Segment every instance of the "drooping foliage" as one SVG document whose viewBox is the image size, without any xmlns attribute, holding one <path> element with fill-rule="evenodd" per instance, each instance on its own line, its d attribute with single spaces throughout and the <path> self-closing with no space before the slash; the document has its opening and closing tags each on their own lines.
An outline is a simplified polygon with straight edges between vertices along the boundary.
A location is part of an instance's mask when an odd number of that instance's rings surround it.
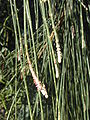
<svg viewBox="0 0 90 120">
<path fill-rule="evenodd" d="M 90 0 L 35 0 L 20 0 L 19 2 L 15 0 L 7 0 L 8 12 L 8 16 L 1 22 L 0 31 L 0 39 L 1 37 L 0 46 L 1 46 L 0 50 L 0 119 L 15 120 L 61 120 L 89 120 L 90 105 L 89 102 L 89 93 L 90 89 L 89 85 L 90 73 L 90 41 L 89 43 L 90 35 Z M 1 0 L 0 5 L 3 4 Z"/>
</svg>

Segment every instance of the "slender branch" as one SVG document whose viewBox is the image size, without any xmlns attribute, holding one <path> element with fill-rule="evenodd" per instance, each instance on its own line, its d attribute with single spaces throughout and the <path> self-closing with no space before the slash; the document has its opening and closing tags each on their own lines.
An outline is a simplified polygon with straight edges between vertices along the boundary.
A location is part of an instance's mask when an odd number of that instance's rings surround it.
<svg viewBox="0 0 90 120">
<path fill-rule="evenodd" d="M 58 29 L 59 29 L 62 24 L 64 16 L 64 13 L 63 13 L 60 19 L 55 28 Z M 39 59 L 46 48 L 47 47 L 47 43 L 46 43 L 43 48 L 44 49 L 40 50 L 42 52 L 39 53 L 38 58 Z M 54 36 L 54 29 L 51 33 L 50 38 L 51 42 L 53 40 Z"/>
</svg>

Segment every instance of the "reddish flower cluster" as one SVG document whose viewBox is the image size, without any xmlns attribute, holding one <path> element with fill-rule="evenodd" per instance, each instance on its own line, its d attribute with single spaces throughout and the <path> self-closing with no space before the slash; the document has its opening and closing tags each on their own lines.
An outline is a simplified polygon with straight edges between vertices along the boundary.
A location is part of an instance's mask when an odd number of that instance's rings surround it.
<svg viewBox="0 0 90 120">
<path fill-rule="evenodd" d="M 39 91 L 46 97 L 44 98 L 48 98 L 48 96 L 44 83 L 42 86 L 41 83 L 38 79 L 38 81 L 34 79 L 34 83 L 38 91 Z"/>
</svg>

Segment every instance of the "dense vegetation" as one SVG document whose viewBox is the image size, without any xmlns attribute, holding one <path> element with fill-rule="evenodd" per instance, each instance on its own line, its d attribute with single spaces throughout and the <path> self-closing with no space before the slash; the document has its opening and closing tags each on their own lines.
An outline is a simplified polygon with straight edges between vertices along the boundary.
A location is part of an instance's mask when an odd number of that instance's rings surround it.
<svg viewBox="0 0 90 120">
<path fill-rule="evenodd" d="M 0 0 L 0 62 L 0 119 L 3 120 L 50 120 L 89 120 L 90 104 L 89 100 L 90 92 L 89 82 L 90 80 L 90 34 L 90 0 L 18 0 Z"/>
</svg>

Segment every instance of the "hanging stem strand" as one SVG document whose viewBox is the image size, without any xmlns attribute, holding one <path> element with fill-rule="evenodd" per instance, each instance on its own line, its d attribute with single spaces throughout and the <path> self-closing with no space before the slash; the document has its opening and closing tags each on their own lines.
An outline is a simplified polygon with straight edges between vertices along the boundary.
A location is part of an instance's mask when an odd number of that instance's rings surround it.
<svg viewBox="0 0 90 120">
<path fill-rule="evenodd" d="M 64 17 L 64 13 L 62 13 L 62 15 L 59 21 L 55 27 L 56 30 L 59 29 L 62 24 Z M 39 53 L 38 58 L 39 59 L 46 48 L 47 47 L 47 43 L 46 43 L 43 48 L 44 49 L 41 49 Z M 55 35 L 54 32 L 54 30 L 53 30 L 50 35 L 50 40 L 52 41 Z"/>
<path fill-rule="evenodd" d="M 46 97 L 44 98 L 48 98 L 48 96 L 44 83 L 42 86 L 41 83 L 37 77 L 32 67 L 31 62 L 29 58 L 29 55 L 27 50 L 26 49 L 26 54 L 29 67 L 30 70 L 34 81 L 35 86 L 36 86 L 38 91 L 42 91 L 40 92 Z"/>
</svg>

